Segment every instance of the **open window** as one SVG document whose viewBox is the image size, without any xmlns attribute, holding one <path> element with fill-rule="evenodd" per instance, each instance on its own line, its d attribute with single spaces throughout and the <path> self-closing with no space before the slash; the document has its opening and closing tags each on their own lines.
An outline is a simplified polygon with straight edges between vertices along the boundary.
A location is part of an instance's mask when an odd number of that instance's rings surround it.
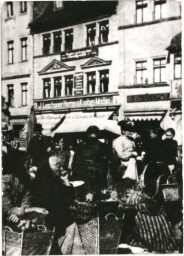
<svg viewBox="0 0 184 256">
<path fill-rule="evenodd" d="M 99 40 L 100 38 L 99 43 L 102 44 L 106 43 L 108 42 L 109 30 L 109 21 L 107 20 L 108 21 L 104 21 L 99 23 L 100 29 L 100 35 Z"/>
</svg>

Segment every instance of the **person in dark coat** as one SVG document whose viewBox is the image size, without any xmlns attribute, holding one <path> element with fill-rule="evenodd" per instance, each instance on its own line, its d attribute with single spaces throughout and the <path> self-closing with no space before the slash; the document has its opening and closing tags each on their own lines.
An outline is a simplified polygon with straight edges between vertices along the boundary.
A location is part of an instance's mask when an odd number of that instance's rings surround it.
<svg viewBox="0 0 184 256">
<path fill-rule="evenodd" d="M 107 167 L 108 149 L 106 145 L 98 140 L 99 131 L 98 127 L 94 126 L 90 126 L 87 130 L 87 138 L 81 143 L 80 143 L 76 149 L 75 163 L 73 175 L 73 180 L 81 180 L 85 182 L 85 191 L 86 193 L 90 193 L 94 195 L 98 195 L 100 193 L 101 189 L 105 187 L 107 184 Z"/>
<path fill-rule="evenodd" d="M 146 167 L 143 174 L 144 178 L 144 185 L 147 185 L 155 180 L 157 180 L 159 176 L 164 175 L 166 180 L 167 180 L 168 177 L 170 173 L 167 164 L 165 163 L 164 152 L 164 145 L 162 139 L 161 141 L 162 131 L 156 129 L 150 131 L 150 140 L 148 144 L 147 144 L 145 157 L 144 158 L 144 162 L 146 166 Z"/>
<path fill-rule="evenodd" d="M 46 226 L 51 230 L 55 227 L 55 235 L 54 242 L 52 250 L 52 254 L 57 255 L 62 253 L 58 246 L 58 239 L 65 235 L 66 228 L 73 223 L 73 219 L 70 213 L 69 207 L 73 202 L 75 198 L 74 188 L 72 186 L 69 181 L 69 171 L 68 171 L 65 163 L 57 156 L 50 156 L 49 159 L 49 164 L 45 163 L 45 165 L 38 168 L 36 176 L 34 180 L 31 185 L 31 191 L 33 203 L 36 207 L 41 207 L 46 209 L 49 213 L 45 220 Z"/>
<path fill-rule="evenodd" d="M 28 148 L 27 161 L 30 162 L 30 165 L 40 167 L 42 164 L 43 166 L 45 162 L 47 162 L 51 151 L 52 145 L 52 138 L 48 136 L 44 136 L 42 133 L 42 131 L 43 129 L 41 124 L 35 124 L 34 129 L 34 135 L 32 139 L 30 140 Z"/>
<path fill-rule="evenodd" d="M 166 139 L 163 140 L 164 150 L 163 155 L 164 153 L 164 159 L 169 168 L 171 172 L 171 174 L 176 165 L 177 152 L 178 146 L 177 141 L 173 139 L 175 135 L 175 133 L 174 129 L 170 128 L 165 131 L 165 133 Z"/>
</svg>

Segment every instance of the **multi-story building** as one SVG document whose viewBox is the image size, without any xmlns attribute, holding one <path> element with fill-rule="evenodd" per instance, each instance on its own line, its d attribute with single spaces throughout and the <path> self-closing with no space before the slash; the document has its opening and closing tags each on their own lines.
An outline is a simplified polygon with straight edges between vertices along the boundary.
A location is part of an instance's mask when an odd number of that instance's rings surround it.
<svg viewBox="0 0 184 256">
<path fill-rule="evenodd" d="M 181 54 L 172 54 L 169 62 L 167 49 L 170 44 L 171 39 L 177 34 L 181 32 L 181 2 L 173 0 L 137 0 L 135 1 L 125 0 L 119 2 L 118 10 L 119 24 L 119 48 L 120 66 L 121 68 L 119 78 L 120 82 L 119 86 L 122 106 L 125 115 L 129 116 L 130 119 L 135 121 L 142 125 L 149 127 L 153 127 L 158 125 L 164 114 L 170 107 L 170 97 L 173 92 L 173 85 L 181 81 Z"/>
<path fill-rule="evenodd" d="M 46 132 L 59 121 L 64 114 L 66 114 L 66 120 L 74 120 L 70 123 L 72 129 L 72 122 L 77 121 L 79 124 L 81 120 L 94 117 L 109 119 L 119 107 L 118 96 L 119 74 L 119 55 L 118 32 L 118 22 L 117 9 L 118 1 L 57 1 L 55 2 L 47 2 L 47 6 L 42 14 L 30 24 L 31 32 L 33 35 L 33 45 L 34 53 L 33 58 L 34 66 L 33 70 L 34 96 L 34 104 L 36 112 L 37 121 L 41 123 Z"/>
<path fill-rule="evenodd" d="M 24 126 L 27 121 L 28 116 L 30 112 L 30 107 L 33 103 L 32 76 L 32 38 L 28 26 L 29 23 L 32 19 L 33 10 L 32 9 L 33 3 L 25 1 L 16 1 L 14 2 L 6 2 L 2 5 L 1 16 L 2 34 L 1 43 L 2 41 L 1 50 L 2 61 L 1 70 L 1 84 L 2 96 L 4 96 L 4 101 L 8 103 L 9 107 L 10 115 L 10 125 L 12 126 L 15 137 L 19 137 L 19 132 Z"/>
</svg>

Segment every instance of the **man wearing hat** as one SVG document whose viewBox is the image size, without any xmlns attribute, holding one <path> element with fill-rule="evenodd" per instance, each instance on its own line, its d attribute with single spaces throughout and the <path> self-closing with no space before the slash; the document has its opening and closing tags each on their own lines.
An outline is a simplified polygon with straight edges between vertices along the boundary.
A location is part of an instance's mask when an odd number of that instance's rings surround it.
<svg viewBox="0 0 184 256">
<path fill-rule="evenodd" d="M 96 126 L 91 126 L 87 129 L 86 133 L 87 137 L 86 138 L 83 142 L 79 144 L 76 150 L 75 166 L 74 167 L 73 179 L 79 180 L 83 180 L 85 183 L 85 192 L 91 194 L 95 196 L 98 196 L 102 188 L 106 187 L 107 177 L 107 167 L 108 149 L 106 145 L 98 140 L 99 134 L 99 128 Z"/>
<path fill-rule="evenodd" d="M 136 158 L 138 154 L 136 151 L 136 146 L 133 138 L 132 135 L 134 131 L 134 124 L 128 120 L 123 120 L 118 123 L 121 127 L 121 129 L 122 135 L 116 139 L 113 143 L 113 147 L 117 154 L 117 155 L 121 161 L 121 165 L 119 168 L 119 173 L 123 179 L 128 178 L 134 180 L 138 180 Z"/>
<path fill-rule="evenodd" d="M 29 160 L 31 165 L 34 166 L 40 167 L 41 166 L 46 162 L 48 161 L 49 153 L 51 151 L 52 141 L 50 137 L 46 136 L 43 135 L 42 132 L 43 129 L 41 124 L 37 123 L 34 127 L 34 134 L 29 143 L 28 150 L 28 160 Z"/>
</svg>

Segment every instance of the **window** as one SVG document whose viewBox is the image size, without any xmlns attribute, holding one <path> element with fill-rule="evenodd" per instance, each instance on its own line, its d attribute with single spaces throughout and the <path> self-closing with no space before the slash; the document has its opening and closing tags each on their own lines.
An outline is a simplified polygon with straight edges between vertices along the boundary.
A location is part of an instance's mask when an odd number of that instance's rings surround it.
<svg viewBox="0 0 184 256">
<path fill-rule="evenodd" d="M 51 79 L 49 78 L 45 79 L 43 79 L 43 87 L 44 85 L 43 92 L 43 97 L 46 98 L 50 98 L 51 84 Z"/>
<path fill-rule="evenodd" d="M 12 64 L 14 61 L 14 57 L 13 59 L 14 56 L 13 55 L 14 47 L 13 46 L 14 42 L 13 41 L 9 41 L 8 43 L 7 41 L 8 47 L 8 64 Z"/>
<path fill-rule="evenodd" d="M 21 1 L 20 4 L 20 13 L 26 13 L 27 11 L 27 2 L 25 1 Z"/>
<path fill-rule="evenodd" d="M 55 10 L 59 9 L 63 7 L 63 1 L 55 1 L 54 4 L 54 8 Z"/>
<path fill-rule="evenodd" d="M 154 82 L 157 83 L 161 82 L 165 82 L 165 74 L 166 62 L 166 58 L 161 58 L 159 59 L 155 59 L 153 64 L 154 66 Z"/>
<path fill-rule="evenodd" d="M 21 84 L 22 88 L 22 106 L 26 106 L 27 104 L 27 94 L 28 90 L 27 87 L 27 83 L 23 83 Z"/>
<path fill-rule="evenodd" d="M 147 6 L 147 0 L 137 0 L 136 3 L 136 23 L 143 23 L 145 18 L 145 9 Z"/>
<path fill-rule="evenodd" d="M 91 24 L 87 26 L 87 46 L 90 46 L 95 45 L 96 30 L 96 24 Z"/>
<path fill-rule="evenodd" d="M 14 105 L 14 86 L 15 85 L 12 84 L 8 85 L 8 103 L 10 107 L 13 107 Z"/>
<path fill-rule="evenodd" d="M 154 3 L 154 12 L 155 20 L 160 19 L 162 19 L 164 15 L 164 11 L 166 0 L 155 0 Z"/>
<path fill-rule="evenodd" d="M 7 16 L 8 18 L 13 16 L 13 2 L 8 2 L 7 5 Z"/>
<path fill-rule="evenodd" d="M 50 34 L 47 34 L 43 35 L 43 54 L 46 55 L 50 53 L 50 50 L 51 38 Z"/>
<path fill-rule="evenodd" d="M 177 79 L 181 79 L 182 75 L 182 70 L 181 59 L 181 55 L 175 55 L 174 58 L 174 78 Z"/>
<path fill-rule="evenodd" d="M 23 38 L 19 40 L 21 40 L 21 59 L 22 61 L 26 61 L 27 59 L 27 38 Z"/>
<path fill-rule="evenodd" d="M 70 96 L 73 95 L 73 75 L 68 75 L 70 76 L 66 76 L 65 79 L 65 94 L 66 96 Z"/>
<path fill-rule="evenodd" d="M 68 29 L 70 30 L 66 30 L 65 33 L 65 50 L 68 51 L 72 50 L 73 46 L 73 29 Z"/>
<path fill-rule="evenodd" d="M 136 62 L 136 84 L 146 84 L 147 82 L 147 62 L 145 61 L 139 61 L 141 62 Z"/>
<path fill-rule="evenodd" d="M 106 43 L 108 42 L 109 28 L 109 21 L 102 21 L 104 22 L 100 22 L 100 41 L 99 43 L 101 44 Z"/>
<path fill-rule="evenodd" d="M 54 35 L 54 53 L 60 53 L 61 49 L 61 41 L 62 43 L 61 36 L 61 31 L 57 32 L 55 32 Z"/>
<path fill-rule="evenodd" d="M 62 86 L 61 77 L 55 77 L 54 80 L 54 97 L 61 97 L 61 90 Z"/>
<path fill-rule="evenodd" d="M 94 72 L 90 72 L 92 73 L 88 73 L 87 76 L 87 92 L 88 94 L 92 94 L 95 93 L 96 79 L 96 73 Z"/>
<path fill-rule="evenodd" d="M 109 80 L 109 70 L 103 70 L 105 71 L 100 71 L 100 92 L 104 93 L 107 92 L 108 92 Z"/>
</svg>

